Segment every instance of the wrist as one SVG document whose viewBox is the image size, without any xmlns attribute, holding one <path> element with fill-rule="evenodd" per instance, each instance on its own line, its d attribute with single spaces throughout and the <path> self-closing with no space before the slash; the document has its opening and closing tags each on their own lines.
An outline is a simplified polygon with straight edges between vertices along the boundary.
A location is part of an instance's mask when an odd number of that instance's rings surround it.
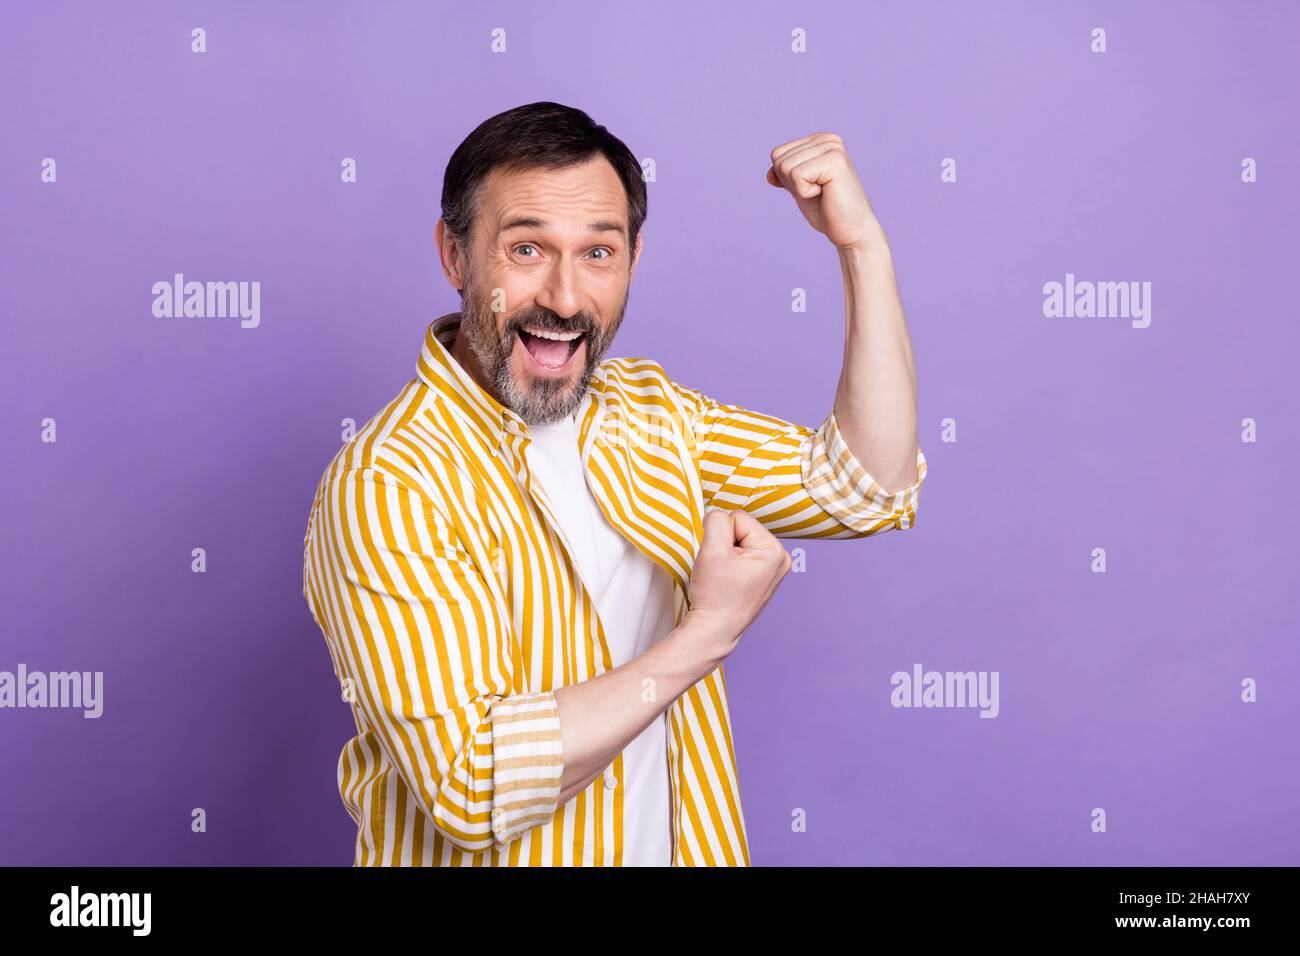
<svg viewBox="0 0 1300 956">
<path fill-rule="evenodd" d="M 873 219 L 860 238 L 850 243 L 835 247 L 841 262 L 845 267 L 866 265 L 874 260 L 891 258 L 891 252 L 885 232 L 879 222 Z"/>
<path fill-rule="evenodd" d="M 713 626 L 688 613 L 681 622 L 664 640 L 669 655 L 690 677 L 690 684 L 694 684 L 717 668 L 727 657 L 730 649 L 728 643 Z"/>
</svg>

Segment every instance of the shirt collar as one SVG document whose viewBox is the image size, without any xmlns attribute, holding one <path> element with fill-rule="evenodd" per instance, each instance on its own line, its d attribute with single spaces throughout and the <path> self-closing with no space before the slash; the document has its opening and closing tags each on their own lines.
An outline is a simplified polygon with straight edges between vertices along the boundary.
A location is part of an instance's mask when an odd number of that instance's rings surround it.
<svg viewBox="0 0 1300 956">
<path fill-rule="evenodd" d="M 417 366 L 417 375 L 434 393 L 437 398 L 495 450 L 504 449 L 508 435 L 528 435 L 528 425 L 514 410 L 500 403 L 476 382 L 450 352 L 459 328 L 462 313 L 454 312 L 443 315 L 432 321 L 426 330 Z M 594 400 L 604 381 L 604 368 L 599 368 L 596 373 L 577 413 L 577 421 L 583 422 L 590 403 Z"/>
</svg>

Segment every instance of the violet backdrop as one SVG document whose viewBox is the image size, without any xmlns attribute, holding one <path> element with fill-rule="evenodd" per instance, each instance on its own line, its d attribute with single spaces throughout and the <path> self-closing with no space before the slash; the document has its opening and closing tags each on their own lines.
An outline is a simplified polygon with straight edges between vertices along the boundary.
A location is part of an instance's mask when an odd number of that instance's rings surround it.
<svg viewBox="0 0 1300 956">
<path fill-rule="evenodd" d="M 349 417 L 362 424 L 412 376 L 426 324 L 459 301 L 438 267 L 432 234 L 447 157 L 477 122 L 512 105 L 546 99 L 582 107 L 655 165 L 642 260 L 613 355 L 656 357 L 674 379 L 721 399 L 816 426 L 831 408 L 841 355 L 844 302 L 835 251 L 763 177 L 773 146 L 817 130 L 839 131 L 889 236 L 917 357 L 921 444 L 930 465 L 914 528 L 856 542 L 784 542 L 807 553 L 726 665 L 744 809 L 754 864 L 1294 865 L 1300 862 L 1300 655 L 1295 602 L 1297 298 L 1286 289 L 1296 253 L 1300 6 L 1288 3 L 700 3 L 668 5 L 203 2 L 7 3 L 0 15 L 0 129 L 3 575 L 0 669 L 104 671 L 104 711 L 0 709 L 0 864 L 350 864 L 355 830 L 336 792 L 335 761 L 354 727 L 301 592 L 303 535 L 312 493 Z M 153 317 L 151 285 L 178 272 L 191 279 L 260 281 L 261 323 Z M 925 669 L 1000 672 L 1000 713 L 891 707 L 891 673 Z M 1152 282 L 1151 322 L 1043 316 L 1043 283 L 1079 280 Z M 340 182 L 342 158 L 357 159 L 358 182 Z M 207 549 L 207 573 L 190 572 L 193 547 Z M 193 27 L 207 30 L 207 53 L 190 52 Z M 791 313 L 793 288 L 807 289 L 808 312 Z M 489 51 L 494 27 L 507 30 L 507 53 Z M 207 832 L 190 832 L 192 808 L 207 810 Z M 807 53 L 790 52 L 793 29 L 807 30 Z M 57 183 L 41 182 L 43 158 L 57 160 Z M 1091 832 L 1092 808 L 1106 809 L 1107 832 Z M 57 443 L 40 441 L 44 418 L 57 420 Z M 1243 418 L 1257 421 L 1258 442 L 1241 441 Z M 1107 52 L 1091 52 L 1093 28 L 1106 29 Z M 1258 162 L 1258 182 L 1241 181 L 1244 158 Z M 1258 681 L 1258 702 L 1240 699 L 1246 677 Z M 957 182 L 939 179 L 946 157 L 957 160 Z M 1107 573 L 1091 572 L 1096 547 L 1106 548 Z"/>
</svg>

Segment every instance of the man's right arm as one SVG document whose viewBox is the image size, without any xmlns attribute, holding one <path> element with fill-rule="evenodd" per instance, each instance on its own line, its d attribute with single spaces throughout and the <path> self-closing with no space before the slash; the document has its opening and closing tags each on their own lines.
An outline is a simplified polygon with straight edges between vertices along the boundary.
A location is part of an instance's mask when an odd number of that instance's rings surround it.
<svg viewBox="0 0 1300 956">
<path fill-rule="evenodd" d="M 555 691 L 566 760 L 560 801 L 561 805 L 585 789 L 616 757 L 679 696 L 707 675 L 721 662 L 708 657 L 708 641 L 686 621 L 638 657 L 582 683 L 567 685 Z"/>
<path fill-rule="evenodd" d="M 498 847 L 552 818 L 559 807 L 578 794 L 678 697 L 722 663 L 790 567 L 789 555 L 758 521 L 743 512 L 710 511 L 690 584 L 690 608 L 680 625 L 638 658 L 586 681 L 539 693 L 515 692 L 510 614 L 488 586 L 481 569 L 458 543 L 448 517 L 413 484 L 369 466 L 341 469 L 325 482 L 308 537 L 305 588 L 313 614 L 324 631 L 340 678 L 352 678 L 358 706 L 420 807 L 445 837 L 468 851 Z"/>
<path fill-rule="evenodd" d="M 305 543 L 304 592 L 329 645 L 337 677 L 352 686 L 352 705 L 402 779 L 419 809 L 448 841 L 467 851 L 499 848 L 555 815 L 562 786 L 563 756 L 557 707 L 553 693 L 518 689 L 509 613 L 459 543 L 449 520 L 428 494 L 376 466 L 340 467 L 322 481 Z"/>
<path fill-rule="evenodd" d="M 676 699 L 723 662 L 772 595 L 792 563 L 778 540 L 754 517 L 745 512 L 714 509 L 706 513 L 701 544 L 690 580 L 690 607 L 680 625 L 643 654 L 621 666 L 582 683 L 562 687 L 556 691 L 566 762 L 561 804 L 580 792 L 642 731 Z"/>
</svg>

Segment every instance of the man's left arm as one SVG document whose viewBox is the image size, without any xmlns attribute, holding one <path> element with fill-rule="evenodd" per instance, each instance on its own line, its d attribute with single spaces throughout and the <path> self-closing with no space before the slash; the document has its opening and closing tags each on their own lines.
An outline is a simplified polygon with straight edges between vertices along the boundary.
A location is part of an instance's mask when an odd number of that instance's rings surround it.
<svg viewBox="0 0 1300 956">
<path fill-rule="evenodd" d="M 828 237 L 837 252 L 843 276 L 846 312 L 843 363 L 832 411 L 817 430 L 714 401 L 696 390 L 677 386 L 678 393 L 687 402 L 707 504 L 748 510 L 778 537 L 859 537 L 913 525 L 927 466 L 917 439 L 915 363 L 888 242 L 837 134 L 817 133 L 774 148 L 766 182 L 789 191 L 810 225 Z"/>
<path fill-rule="evenodd" d="M 858 461 L 846 444 L 834 409 L 817 429 L 716 400 L 689 386 L 670 382 L 685 410 L 685 431 L 693 437 L 692 451 L 700 481 L 705 506 L 745 510 L 761 522 L 773 535 L 783 538 L 857 538 L 914 526 L 927 467 L 923 453 L 916 449 L 916 482 L 898 491 L 884 487 Z"/>
</svg>

